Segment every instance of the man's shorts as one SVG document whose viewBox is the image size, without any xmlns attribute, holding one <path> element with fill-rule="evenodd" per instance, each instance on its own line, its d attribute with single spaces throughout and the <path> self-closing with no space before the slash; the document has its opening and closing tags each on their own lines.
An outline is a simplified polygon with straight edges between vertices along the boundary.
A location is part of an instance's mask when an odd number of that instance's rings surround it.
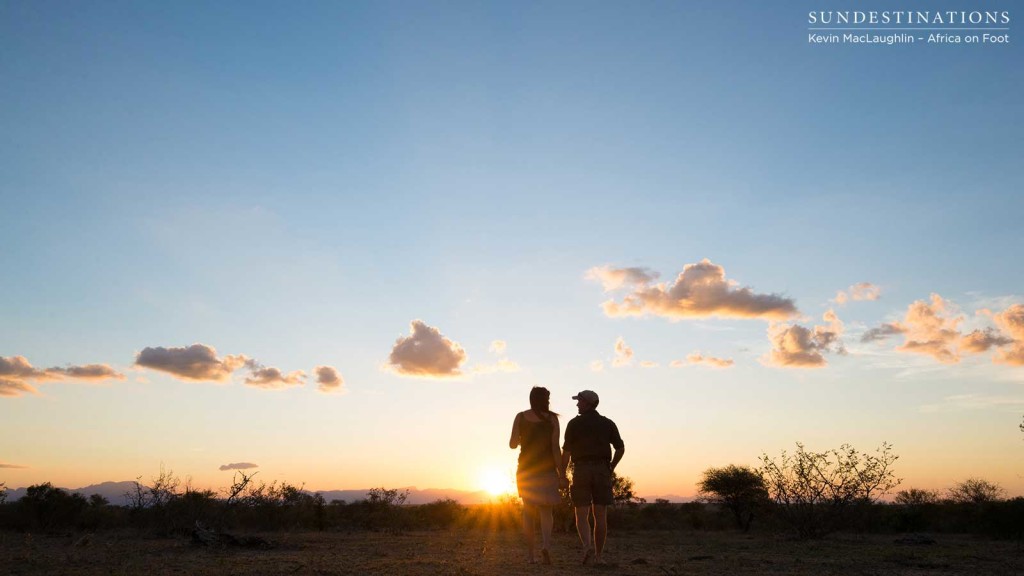
<svg viewBox="0 0 1024 576">
<path fill-rule="evenodd" d="M 571 500 L 575 507 L 588 506 L 592 504 L 603 505 L 609 505 L 613 504 L 612 479 L 612 473 L 609 467 L 609 463 L 605 461 L 595 461 L 593 462 L 578 462 L 574 464 L 572 482 L 570 489 Z"/>
</svg>

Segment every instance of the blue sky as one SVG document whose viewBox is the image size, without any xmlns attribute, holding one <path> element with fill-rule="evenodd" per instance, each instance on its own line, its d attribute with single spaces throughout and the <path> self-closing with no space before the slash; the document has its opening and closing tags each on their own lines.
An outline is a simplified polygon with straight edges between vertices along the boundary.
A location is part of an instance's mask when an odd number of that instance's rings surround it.
<svg viewBox="0 0 1024 576">
<path fill-rule="evenodd" d="M 3 205 L 0 358 L 24 357 L 37 369 L 105 363 L 125 379 L 79 385 L 68 380 L 31 383 L 38 393 L 0 398 L 0 433 L 21 440 L 0 446 L 8 486 L 48 480 L 72 485 L 155 473 L 161 462 L 216 487 L 228 484 L 215 463 L 257 461 L 266 475 L 326 488 L 402 485 L 472 487 L 477 469 L 514 466 L 506 431 L 533 384 L 552 389 L 555 409 L 572 416 L 571 394 L 586 387 L 602 393 L 602 411 L 618 421 L 629 449 L 622 469 L 644 493 L 690 494 L 701 471 L 711 465 L 748 464 L 800 441 L 824 449 L 848 441 L 867 451 L 885 440 L 895 443 L 908 483 L 940 489 L 969 475 L 988 477 L 1022 494 L 1019 422 L 1024 408 L 1024 368 L 990 361 L 996 349 L 951 363 L 897 350 L 903 339 L 861 343 L 865 330 L 904 319 L 910 305 L 936 294 L 964 315 L 959 331 L 996 326 L 992 316 L 1024 302 L 1020 266 L 1022 71 L 1018 46 L 817 46 L 806 43 L 808 10 L 853 9 L 845 3 L 519 3 L 106 3 L 6 2 L 0 5 L 0 200 Z M 788 297 L 801 314 L 788 321 L 810 328 L 831 308 L 844 324 L 845 355 L 829 353 L 817 368 L 782 368 L 762 361 L 771 349 L 766 318 L 671 317 L 611 318 L 601 311 L 610 294 L 586 274 L 594 267 L 645 267 L 667 282 L 705 257 L 756 294 Z M 267 391 L 244 384 L 244 369 L 220 384 L 185 381 L 171 373 L 133 365 L 143 348 L 184 348 L 196 343 L 309 376 L 306 386 Z M 392 348 L 418 318 L 466 350 L 461 378 L 406 377 L 387 367 Z M 312 373 L 317 365 L 334 366 L 344 378 L 343 393 L 319 394 Z M 879 299 L 833 303 L 837 293 L 863 281 L 880 288 Z M 697 352 L 733 361 L 731 368 L 668 365 Z M 518 372 L 472 373 L 503 358 L 488 350 L 499 339 Z M 633 366 L 612 368 L 617 338 L 636 350 Z M 1011 11 L 1013 5 L 962 3 L 942 8 Z"/>
</svg>

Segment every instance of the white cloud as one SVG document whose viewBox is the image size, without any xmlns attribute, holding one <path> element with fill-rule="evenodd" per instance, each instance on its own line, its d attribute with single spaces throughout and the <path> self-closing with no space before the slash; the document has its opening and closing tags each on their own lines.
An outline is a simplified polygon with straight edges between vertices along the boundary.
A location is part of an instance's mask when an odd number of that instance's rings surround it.
<svg viewBox="0 0 1024 576">
<path fill-rule="evenodd" d="M 945 397 L 942 402 L 924 405 L 920 407 L 921 412 L 930 413 L 942 413 L 975 410 L 994 410 L 1002 412 L 1017 412 L 1024 408 L 1024 399 L 1017 397 L 966 394 Z"/>
<path fill-rule="evenodd" d="M 305 371 L 297 370 L 286 374 L 276 367 L 263 367 L 251 361 L 250 366 L 251 372 L 250 376 L 245 378 L 245 384 L 251 386 L 271 390 L 278 390 L 296 386 L 304 386 L 306 378 Z"/>
<path fill-rule="evenodd" d="M 219 471 L 240 470 L 245 470 L 259 467 L 257 464 L 245 462 L 241 462 L 237 463 L 231 463 L 219 466 Z"/>
<path fill-rule="evenodd" d="M 218 358 L 215 348 L 199 343 L 186 347 L 146 347 L 137 355 L 135 365 L 164 372 L 183 380 L 221 382 L 228 380 L 234 371 L 246 364 L 249 359 L 242 355 Z"/>
<path fill-rule="evenodd" d="M 994 315 L 993 319 L 998 327 L 1010 335 L 1014 341 L 1011 347 L 1002 350 L 995 356 L 994 362 L 1014 366 L 1024 366 L 1024 305 L 1014 304 L 1003 311 Z"/>
<path fill-rule="evenodd" d="M 314 372 L 317 378 L 318 390 L 326 393 L 343 391 L 344 381 L 340 373 L 335 367 L 327 365 L 315 366 Z"/>
<path fill-rule="evenodd" d="M 823 353 L 830 352 L 845 354 L 845 349 L 840 338 L 843 332 L 843 324 L 831 309 L 822 316 L 828 325 L 815 327 L 811 329 L 798 325 L 774 324 L 769 327 L 769 337 L 772 343 L 772 350 L 762 360 L 765 364 L 780 367 L 807 368 L 818 368 L 828 365 Z"/>
<path fill-rule="evenodd" d="M 616 341 L 614 351 L 615 349 L 615 355 L 612 363 L 612 367 L 622 367 L 630 365 L 632 363 L 634 354 L 633 349 L 627 345 L 622 337 L 619 337 Z"/>
<path fill-rule="evenodd" d="M 443 336 L 437 328 L 430 327 L 420 320 L 414 320 L 410 326 L 410 336 L 397 338 L 389 358 L 389 366 L 397 373 L 405 376 L 443 378 L 462 376 L 461 367 L 467 359 L 466 353 L 459 344 Z"/>
<path fill-rule="evenodd" d="M 687 363 L 692 365 L 695 364 L 702 364 L 718 368 L 728 368 L 734 366 L 734 360 L 719 358 L 711 356 L 705 356 L 698 352 L 687 355 Z"/>
<path fill-rule="evenodd" d="M 868 282 L 861 282 L 851 286 L 845 291 L 842 290 L 838 291 L 834 301 L 841 305 L 846 303 L 851 300 L 856 301 L 870 301 L 879 300 L 881 293 L 881 288 Z"/>
<path fill-rule="evenodd" d="M 73 365 L 49 368 L 44 370 L 36 368 L 23 356 L 13 356 L 11 357 L 0 357 L 0 396 L 15 397 L 27 394 L 38 394 L 37 389 L 28 381 L 39 382 L 45 382 L 63 380 L 96 382 L 114 379 L 123 381 L 126 377 L 106 364 Z"/>
<path fill-rule="evenodd" d="M 606 315 L 610 317 L 639 316 L 653 315 L 674 319 L 711 317 L 742 318 L 757 318 L 773 320 L 785 319 L 798 314 L 793 300 L 774 294 L 757 294 L 747 287 L 737 288 L 735 282 L 725 278 L 724 268 L 705 259 L 698 263 L 687 264 L 672 284 L 653 283 L 655 276 L 644 269 L 630 268 L 618 269 L 605 266 L 591 269 L 587 274 L 588 278 L 600 280 L 607 291 L 627 286 L 631 290 L 618 302 L 609 299 L 602 306 Z"/>
</svg>

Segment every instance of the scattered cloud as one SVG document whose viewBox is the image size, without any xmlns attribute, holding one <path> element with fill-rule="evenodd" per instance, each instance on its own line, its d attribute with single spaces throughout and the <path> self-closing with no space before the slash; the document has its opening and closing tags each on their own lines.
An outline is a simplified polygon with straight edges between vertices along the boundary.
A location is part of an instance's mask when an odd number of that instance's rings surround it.
<svg viewBox="0 0 1024 576">
<path fill-rule="evenodd" d="M 590 363 L 590 368 L 592 372 L 604 372 L 604 361 L 597 360 Z"/>
<path fill-rule="evenodd" d="M 1013 342 L 1011 347 L 999 351 L 994 358 L 994 362 L 1015 366 L 1024 366 L 1024 305 L 1016 304 L 1010 306 L 1004 311 L 994 315 L 993 319 L 997 326 L 1012 337 Z"/>
<path fill-rule="evenodd" d="M 672 284 L 660 283 L 654 284 L 655 275 L 645 269 L 631 268 L 618 269 L 605 266 L 591 269 L 587 273 L 587 278 L 599 280 L 607 291 L 628 286 L 631 291 L 619 302 L 608 300 L 602 306 L 606 315 L 610 317 L 639 316 L 653 315 L 674 319 L 711 317 L 744 318 L 758 318 L 772 320 L 783 320 L 798 314 L 793 300 L 774 294 L 757 294 L 747 287 L 738 287 L 735 281 L 725 279 L 724 268 L 705 259 L 698 263 L 687 264 Z"/>
<path fill-rule="evenodd" d="M 861 342 L 870 342 L 882 340 L 894 335 L 903 334 L 906 330 L 898 323 L 885 323 L 878 327 L 867 330 L 861 337 Z"/>
<path fill-rule="evenodd" d="M 606 293 L 620 288 L 624 285 L 643 286 L 655 281 L 659 277 L 658 273 L 642 267 L 621 268 L 617 269 L 605 266 L 591 268 L 586 274 L 587 279 L 600 281 Z"/>
<path fill-rule="evenodd" d="M 962 351 L 970 353 L 983 353 L 994 347 L 1003 346 L 1014 343 L 1013 339 L 1005 337 L 996 330 L 988 326 L 987 328 L 974 330 L 968 334 L 961 337 L 958 348 Z"/>
<path fill-rule="evenodd" d="M 0 469 L 28 469 L 29 467 L 27 466 L 15 464 L 0 462 Z"/>
<path fill-rule="evenodd" d="M 221 382 L 228 380 L 234 371 L 246 364 L 249 359 L 242 355 L 218 358 L 215 348 L 199 343 L 186 347 L 146 347 L 136 357 L 135 365 L 167 373 L 183 380 Z"/>
<path fill-rule="evenodd" d="M 734 360 L 730 359 L 725 359 L 708 356 L 705 356 L 698 352 L 687 355 L 687 363 L 692 365 L 695 364 L 703 364 L 718 368 L 728 368 L 734 366 Z"/>
<path fill-rule="evenodd" d="M 612 367 L 622 367 L 630 365 L 632 363 L 634 354 L 633 349 L 627 345 L 622 337 L 619 337 L 616 341 L 614 351 L 615 349 L 615 355 L 612 363 Z"/>
<path fill-rule="evenodd" d="M 397 338 L 389 358 L 389 365 L 396 373 L 407 376 L 440 378 L 462 376 L 461 367 L 467 359 L 466 353 L 459 344 L 443 336 L 437 328 L 431 327 L 420 320 L 414 320 L 410 325 L 410 336 Z"/>
<path fill-rule="evenodd" d="M 39 382 L 46 382 L 58 380 L 97 381 L 113 379 L 125 380 L 125 376 L 105 364 L 94 364 L 79 366 L 56 367 L 45 369 L 37 369 L 23 356 L 14 356 L 10 357 L 0 357 L 0 396 L 13 397 L 29 394 L 38 394 L 37 389 L 28 381 Z"/>
<path fill-rule="evenodd" d="M 16 397 L 28 394 L 38 394 L 38 390 L 31 385 L 20 380 L 9 378 L 0 378 L 0 397 Z"/>
<path fill-rule="evenodd" d="M 843 332 L 843 324 L 831 309 L 822 316 L 827 326 L 815 326 L 812 330 L 801 325 L 774 324 L 769 327 L 769 338 L 772 344 L 772 350 L 762 360 L 765 364 L 780 367 L 807 368 L 818 368 L 826 366 L 827 362 L 823 354 L 827 352 L 845 354 L 845 349 L 840 338 Z"/>
<path fill-rule="evenodd" d="M 933 293 L 930 298 L 930 303 L 919 300 L 909 306 L 903 324 L 905 340 L 903 345 L 897 347 L 898 351 L 929 355 L 943 363 L 957 363 L 960 359 L 956 346 L 960 338 L 958 326 L 964 317 L 954 314 L 947 302 L 938 295 Z"/>
<path fill-rule="evenodd" d="M 862 282 L 853 285 L 844 291 L 842 290 L 838 291 L 834 301 L 838 304 L 842 305 L 851 300 L 856 301 L 870 301 L 879 300 L 881 293 L 881 289 L 877 286 L 866 282 Z"/>
<path fill-rule="evenodd" d="M 507 342 L 503 340 L 493 340 L 489 348 L 490 352 L 499 357 L 498 361 L 494 364 L 480 365 L 472 367 L 472 372 L 476 374 L 488 374 L 500 372 L 505 372 L 510 373 L 519 372 L 521 369 L 518 364 L 507 357 Z"/>
<path fill-rule="evenodd" d="M 296 386 L 304 386 L 306 377 L 305 371 L 300 370 L 295 371 L 285 374 L 279 369 L 275 367 L 264 367 L 259 365 L 252 361 L 246 362 L 250 368 L 251 372 L 250 376 L 245 378 L 245 384 L 256 387 L 273 390 L 278 390 Z"/>
<path fill-rule="evenodd" d="M 90 364 L 81 366 L 69 366 L 62 368 L 50 368 L 48 372 L 59 374 L 74 380 L 96 381 L 111 380 L 125 380 L 126 378 L 124 374 L 118 372 L 107 364 Z"/>
<path fill-rule="evenodd" d="M 259 467 L 257 464 L 245 462 L 241 462 L 237 463 L 231 463 L 219 466 L 219 471 L 240 470 L 245 470 Z"/>
<path fill-rule="evenodd" d="M 940 402 L 921 406 L 921 412 L 930 413 L 943 413 L 973 410 L 994 410 L 1004 412 L 1018 412 L 1024 405 L 1024 399 L 1018 397 L 977 395 L 973 394 L 947 396 Z"/>
<path fill-rule="evenodd" d="M 672 368 L 681 368 L 686 366 L 687 364 L 686 362 L 682 360 L 676 359 L 677 360 L 672 360 L 669 365 Z"/>
<path fill-rule="evenodd" d="M 37 369 L 31 365 L 27 359 L 23 356 L 15 356 L 11 357 L 0 357 L 0 378 L 7 378 L 21 380 L 33 379 L 38 380 L 52 379 L 56 377 L 46 371 Z"/>
<path fill-rule="evenodd" d="M 644 360 L 646 361 L 640 361 L 639 366 L 642 368 L 656 368 L 660 365 L 657 362 Z"/>
<path fill-rule="evenodd" d="M 328 365 L 315 366 L 314 372 L 316 376 L 319 391 L 327 393 L 343 391 L 344 381 L 341 375 L 337 369 Z"/>
</svg>

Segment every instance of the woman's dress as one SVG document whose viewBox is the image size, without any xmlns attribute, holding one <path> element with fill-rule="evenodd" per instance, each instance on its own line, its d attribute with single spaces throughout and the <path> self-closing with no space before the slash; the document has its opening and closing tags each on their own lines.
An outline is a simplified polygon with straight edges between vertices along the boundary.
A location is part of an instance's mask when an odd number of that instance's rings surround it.
<svg viewBox="0 0 1024 576">
<path fill-rule="evenodd" d="M 550 420 L 544 419 L 538 422 L 531 422 L 523 415 L 520 424 L 520 441 L 521 449 L 519 457 L 517 473 L 517 485 L 520 498 L 528 505 L 553 506 L 561 502 L 558 486 L 558 479 L 552 445 L 553 425 Z"/>
</svg>

